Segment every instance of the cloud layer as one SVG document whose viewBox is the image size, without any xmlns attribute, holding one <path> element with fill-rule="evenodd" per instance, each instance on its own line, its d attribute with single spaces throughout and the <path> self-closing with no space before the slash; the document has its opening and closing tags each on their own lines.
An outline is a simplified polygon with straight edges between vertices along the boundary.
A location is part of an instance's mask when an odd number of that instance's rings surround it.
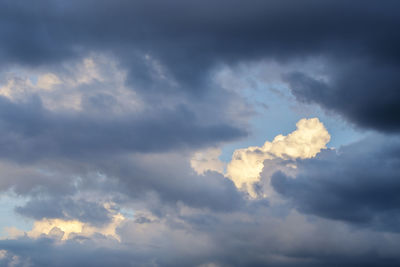
<svg viewBox="0 0 400 267">
<path fill-rule="evenodd" d="M 399 157 L 400 103 L 399 2 L 390 0 L 383 3 L 375 1 L 261 0 L 239 1 L 131 0 L 54 0 L 21 1 L 5 0 L 0 3 L 0 194 L 15 199 L 14 220 L 29 220 L 32 224 L 29 230 L 10 225 L 0 241 L 0 266 L 342 266 L 399 266 Z M 326 118 L 336 115 L 358 131 L 359 142 L 336 148 L 326 148 L 338 127 L 303 113 L 307 108 L 314 109 Z M 263 101 L 270 96 L 267 91 L 285 99 L 297 113 L 290 127 L 300 118 L 293 132 L 280 122 L 287 114 L 273 109 Z M 248 146 L 255 143 L 255 123 L 263 123 L 263 141 L 272 131 L 276 137 L 260 146 Z M 257 119 L 260 113 L 269 114 L 276 122 L 269 125 Z"/>
</svg>

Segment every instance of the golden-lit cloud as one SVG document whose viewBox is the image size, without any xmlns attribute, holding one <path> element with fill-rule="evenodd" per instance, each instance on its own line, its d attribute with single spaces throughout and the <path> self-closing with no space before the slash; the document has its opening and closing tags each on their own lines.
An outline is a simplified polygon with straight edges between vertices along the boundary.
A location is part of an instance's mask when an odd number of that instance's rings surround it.
<svg viewBox="0 0 400 267">
<path fill-rule="evenodd" d="M 254 146 L 235 150 L 233 154 L 231 162 L 227 166 L 226 176 L 234 182 L 237 187 L 242 189 L 247 188 L 250 194 L 254 196 L 254 192 L 250 189 L 249 185 L 260 180 L 260 175 L 263 170 L 265 160 L 284 159 L 303 159 L 315 157 L 321 150 L 325 148 L 330 139 L 330 135 L 318 118 L 312 118 L 310 119 L 302 119 L 296 124 L 297 129 L 286 136 L 282 135 L 276 136 L 272 142 L 266 141 L 262 147 Z M 295 168 L 294 164 L 287 167 Z"/>
<path fill-rule="evenodd" d="M 26 232 L 13 227 L 7 227 L 4 229 L 7 234 L 6 238 L 11 239 L 26 235 L 31 238 L 38 238 L 42 236 L 48 236 L 62 241 L 70 239 L 76 236 L 80 236 L 89 237 L 95 234 L 101 234 L 105 236 L 112 237 L 120 241 L 120 237 L 115 230 L 127 219 L 120 213 L 114 213 L 111 220 L 108 224 L 100 226 L 95 226 L 88 223 L 77 220 L 66 220 L 57 218 L 51 219 L 45 218 L 41 220 L 35 221 L 31 230 Z M 109 207 L 106 202 L 105 208 Z"/>
<path fill-rule="evenodd" d="M 106 236 L 110 236 L 120 241 L 120 238 L 116 232 L 116 228 L 126 219 L 122 214 L 117 214 L 113 216 L 112 220 L 109 224 L 99 227 L 93 226 L 87 223 L 76 220 L 49 219 L 45 219 L 35 222 L 32 230 L 27 233 L 28 237 L 37 238 L 44 234 L 44 235 L 57 236 L 62 240 L 66 240 L 78 235 L 79 236 L 85 236 L 89 237 L 96 233 L 102 234 Z"/>
<path fill-rule="evenodd" d="M 281 134 L 276 136 L 272 141 L 266 141 L 263 146 L 252 146 L 235 150 L 229 163 L 222 162 L 219 158 L 221 154 L 221 149 L 213 148 L 197 151 L 192 157 L 190 161 L 191 167 L 200 175 L 209 170 L 218 172 L 232 180 L 237 188 L 247 191 L 253 197 L 257 196 L 252 187 L 252 184 L 259 181 L 261 172 L 263 172 L 270 176 L 278 170 L 286 172 L 290 172 L 296 169 L 295 163 L 287 163 L 283 168 L 273 160 L 288 160 L 314 158 L 322 149 L 326 148 L 326 144 L 330 141 L 330 135 L 321 121 L 317 118 L 313 118 L 307 119 L 305 118 L 298 121 L 296 124 L 297 129 L 291 133 L 285 136 Z"/>
</svg>

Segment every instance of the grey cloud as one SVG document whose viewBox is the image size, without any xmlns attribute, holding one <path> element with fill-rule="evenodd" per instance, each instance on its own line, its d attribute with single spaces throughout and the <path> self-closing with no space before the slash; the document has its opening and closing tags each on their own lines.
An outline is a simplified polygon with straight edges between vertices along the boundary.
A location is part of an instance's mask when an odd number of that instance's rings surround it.
<svg viewBox="0 0 400 267">
<path fill-rule="evenodd" d="M 296 1 L 200 1 L 112 1 L 71 1 L 67 3 L 43 0 L 32 3 L 17 3 L 13 1 L 4 1 L 1 5 L 1 22 L 0 32 L 3 41 L 0 47 L 0 54 L 3 64 L 14 63 L 32 66 L 56 65 L 59 61 L 67 61 L 95 51 L 113 54 L 129 72 L 128 82 L 143 96 L 157 97 L 179 94 L 185 97 L 199 97 L 210 92 L 208 82 L 214 68 L 220 63 L 233 65 L 239 62 L 266 59 L 288 62 L 294 59 L 313 57 L 324 57 L 328 67 L 338 61 L 342 65 L 361 59 L 369 67 L 358 69 L 359 63 L 347 69 L 348 73 L 331 73 L 332 79 L 338 84 L 328 90 L 332 100 L 326 95 L 320 95 L 313 89 L 307 90 L 301 97 L 318 103 L 343 115 L 359 125 L 385 131 L 398 131 L 399 122 L 393 114 L 397 110 L 392 104 L 398 100 L 397 88 L 399 84 L 396 74 L 399 64 L 399 54 L 396 48 L 400 41 L 397 32 L 400 22 L 396 12 L 398 1 L 387 1 L 383 4 L 372 1 L 321 1 L 310 0 L 300 3 Z M 157 61 L 170 79 L 178 83 L 174 86 L 167 85 L 155 72 L 144 55 L 149 55 Z M 349 107 L 339 103 L 348 102 L 347 92 L 356 97 L 353 105 Z M 370 101 L 369 114 L 364 113 L 366 101 Z M 383 87 L 384 94 L 379 93 Z"/>
<path fill-rule="evenodd" d="M 345 221 L 359 226 L 368 227 L 382 231 L 399 231 L 398 223 L 400 218 L 399 201 L 400 179 L 400 143 L 398 138 L 376 136 L 345 147 L 339 150 L 338 154 L 334 151 L 324 151 L 321 155 L 314 159 L 299 162 L 299 172 L 295 179 L 286 176 L 279 172 L 273 175 L 271 182 L 275 190 L 293 202 L 293 206 L 302 212 L 332 219 Z"/>
<path fill-rule="evenodd" d="M 82 222 L 91 224 L 96 226 L 105 224 L 110 222 L 111 218 L 110 211 L 105 208 L 101 203 L 97 203 L 92 201 L 88 201 L 84 199 L 80 199 L 74 200 L 70 198 L 52 197 L 53 198 L 41 199 L 35 198 L 30 200 L 23 206 L 17 206 L 15 209 L 16 212 L 24 216 L 32 218 L 36 220 L 40 220 L 44 218 L 52 219 L 57 218 L 67 220 L 71 220 L 76 219 Z"/>
<path fill-rule="evenodd" d="M 393 133 L 399 132 L 400 126 L 399 119 L 400 109 L 398 103 L 400 99 L 399 87 L 400 81 L 398 75 L 400 68 L 398 64 L 371 62 L 351 62 L 340 63 L 329 70 L 328 75 L 329 82 L 313 78 L 301 72 L 291 73 L 284 76 L 290 87 L 293 94 L 301 101 L 311 103 L 316 103 L 329 110 L 337 112 L 357 125 L 364 128 L 375 129 L 386 132 Z"/>
<path fill-rule="evenodd" d="M 138 199 L 145 198 L 148 192 L 154 192 L 161 202 L 160 205 L 155 206 L 153 212 L 162 214 L 163 205 L 170 205 L 175 206 L 180 202 L 191 207 L 198 208 L 203 208 L 225 212 L 230 212 L 243 208 L 245 203 L 244 196 L 237 190 L 232 181 L 220 174 L 215 172 L 206 172 L 205 175 L 198 175 L 191 169 L 187 160 L 180 156 L 170 154 L 168 155 L 156 155 L 150 156 L 146 159 L 139 157 L 133 159 L 119 158 L 112 160 L 103 163 L 101 168 L 108 177 L 117 179 L 118 183 L 118 191 L 128 196 L 133 199 Z"/>
<path fill-rule="evenodd" d="M 118 205 L 130 205 L 131 202 L 140 204 L 163 217 L 165 209 L 177 207 L 181 204 L 196 208 L 229 212 L 245 208 L 245 199 L 230 180 L 215 172 L 208 172 L 203 175 L 197 175 L 191 168 L 188 160 L 190 154 L 169 153 L 147 154 L 139 154 L 115 155 L 102 158 L 97 157 L 89 158 L 81 161 L 61 160 L 57 159 L 40 161 L 30 164 L 12 164 L 2 166 L 1 178 L 4 183 L 0 189 L 4 191 L 11 189 L 19 195 L 31 198 L 25 205 L 16 209 L 21 214 L 36 219 L 49 218 L 77 219 L 94 224 L 98 222 L 103 223 L 109 219 L 108 213 L 100 206 L 95 204 L 94 201 L 106 202 L 114 202 Z M 86 200 L 86 193 L 95 198 Z"/>
<path fill-rule="evenodd" d="M 2 129 L 0 133 L 2 137 L 0 156 L 9 160 L 13 159 L 17 161 L 30 161 L 42 158 L 63 157 L 72 158 L 94 156 L 104 156 L 113 153 L 166 151 L 179 148 L 193 148 L 200 147 L 245 136 L 246 132 L 231 125 L 223 123 L 217 124 L 208 124 L 199 120 L 187 107 L 181 106 L 174 109 L 169 109 L 152 110 L 148 113 L 128 114 L 116 117 L 103 117 L 79 114 L 73 114 L 58 113 L 47 110 L 42 106 L 40 99 L 34 98 L 24 103 L 14 103 L 3 97 L 0 97 L 0 122 Z"/>
<path fill-rule="evenodd" d="M 28 261 L 34 266 L 108 266 L 112 265 L 125 266 L 201 266 L 201 264 L 213 264 L 219 266 L 358 266 L 395 266 L 399 264 L 398 249 L 391 247 L 399 244 L 397 235 L 388 235 L 390 241 L 372 232 L 361 230 L 357 232 L 344 226 L 330 221 L 310 220 L 297 215 L 279 217 L 265 209 L 260 209 L 250 222 L 245 214 L 224 218 L 217 214 L 205 212 L 187 216 L 183 222 L 181 216 L 178 221 L 172 216 L 169 221 L 155 222 L 144 227 L 132 221 L 126 223 L 117 230 L 122 238 L 120 243 L 100 235 L 83 239 L 78 237 L 60 244 L 54 236 L 43 236 L 36 240 L 25 237 L 14 240 L 0 240 L 0 249 L 7 249 L 7 257 L 0 262 L 6 266 L 12 259 L 12 255 L 18 256 L 21 262 Z M 206 220 L 197 220 L 196 217 L 204 217 Z M 143 235 L 143 231 L 151 235 Z"/>
<path fill-rule="evenodd" d="M 123 240 L 119 243 L 99 234 L 91 238 L 78 236 L 59 245 L 47 235 L 35 240 L 25 237 L 14 240 L 0 240 L 0 248 L 8 251 L 0 265 L 9 265 L 18 255 L 21 267 L 25 263 L 37 266 L 163 266 L 214 264 L 225 266 L 399 266 L 398 238 L 393 232 L 399 232 L 399 141 L 394 137 L 377 137 L 343 148 L 338 156 L 332 151 L 325 151 L 318 158 L 298 162 L 299 176 L 294 180 L 278 172 L 272 179 L 273 188 L 289 200 L 288 205 L 307 215 L 304 219 L 284 220 L 293 213 L 287 206 L 275 207 L 267 200 L 249 201 L 238 191 L 230 180 L 215 172 L 208 172 L 203 176 L 196 175 L 189 165 L 190 153 L 197 149 L 235 140 L 247 135 L 247 125 L 235 113 L 243 99 L 215 84 L 212 77 L 221 65 L 233 66 L 243 62 L 266 60 L 278 61 L 281 65 L 320 57 L 327 69 L 326 80 L 316 78 L 305 70 L 287 74 L 284 78 L 299 101 L 319 104 L 326 109 L 338 113 L 359 126 L 389 133 L 399 132 L 398 102 L 399 38 L 399 1 L 302 1 L 194 1 L 178 0 L 166 1 L 40 0 L 33 2 L 5 0 L 0 3 L 0 69 L 6 71 L 13 66 L 48 71 L 69 72 L 62 66 L 97 53 L 115 58 L 119 68 L 129 74 L 125 83 L 143 101 L 144 110 L 119 114 L 111 112 L 119 103 L 113 95 L 114 85 L 95 83 L 76 89 L 92 93 L 83 95 L 81 112 L 48 110 L 36 95 L 15 102 L 0 96 L 0 188 L 31 198 L 27 204 L 16 209 L 22 215 L 36 219 L 47 218 L 77 219 L 92 223 L 107 223 L 110 215 L 92 200 L 84 199 L 85 193 L 92 193 L 101 200 L 111 200 L 120 206 L 135 204 L 163 220 L 176 219 L 163 225 L 142 217 L 117 229 Z M 152 233 L 163 233 L 147 243 L 139 239 L 135 227 L 150 228 Z M 178 214 L 183 206 L 189 214 Z M 102 87 L 102 92 L 95 92 L 94 87 Z M 266 180 L 256 185 L 261 190 Z M 60 232 L 51 233 L 59 238 Z"/>
<path fill-rule="evenodd" d="M 80 244 L 79 242 L 69 241 L 61 246 L 56 246 L 54 240 L 49 238 L 44 237 L 37 240 L 27 238 L 23 238 L 16 240 L 4 240 L 0 241 L 2 249 L 9 251 L 7 257 L 1 260 L 0 266 L 8 266 L 14 263 L 14 266 L 116 266 L 133 266 L 132 260 L 129 255 L 127 251 L 115 249 L 98 248 L 95 244 L 96 240 L 87 240 L 85 245 Z M 136 262 L 140 263 L 140 256 L 136 255 Z M 100 236 L 96 242 L 105 241 Z"/>
</svg>

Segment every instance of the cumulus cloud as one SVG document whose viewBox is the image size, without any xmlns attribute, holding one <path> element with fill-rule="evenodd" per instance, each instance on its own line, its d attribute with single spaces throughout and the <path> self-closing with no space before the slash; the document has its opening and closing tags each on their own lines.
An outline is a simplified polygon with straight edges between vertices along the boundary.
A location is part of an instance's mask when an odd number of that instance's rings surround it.
<svg viewBox="0 0 400 267">
<path fill-rule="evenodd" d="M 321 150 L 325 148 L 330 139 L 330 135 L 318 118 L 312 118 L 310 119 L 301 119 L 296 125 L 297 129 L 286 136 L 282 135 L 276 136 L 272 142 L 266 141 L 263 146 L 259 147 L 254 146 L 242 149 L 235 150 L 232 157 L 232 161 L 227 166 L 227 171 L 226 175 L 233 181 L 238 188 L 247 188 L 252 196 L 256 196 L 251 186 L 254 183 L 260 180 L 260 175 L 264 167 L 264 161 L 278 159 L 286 160 L 303 159 L 315 157 Z M 287 167 L 295 168 L 295 166 L 288 163 Z"/>
</svg>

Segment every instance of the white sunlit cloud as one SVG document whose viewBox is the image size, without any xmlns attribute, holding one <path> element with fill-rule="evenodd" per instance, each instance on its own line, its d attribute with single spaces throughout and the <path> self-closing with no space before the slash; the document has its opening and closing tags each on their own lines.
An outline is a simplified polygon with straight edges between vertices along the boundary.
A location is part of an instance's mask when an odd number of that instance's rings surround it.
<svg viewBox="0 0 400 267">
<path fill-rule="evenodd" d="M 271 170 L 264 170 L 271 175 L 280 167 L 275 164 L 274 160 L 278 159 L 283 160 L 306 159 L 315 157 L 321 150 L 326 148 L 326 144 L 330 141 L 330 135 L 321 121 L 317 118 L 308 119 L 304 118 L 297 122 L 295 131 L 285 136 L 281 134 L 276 136 L 272 142 L 267 141 L 261 146 L 252 146 L 245 148 L 235 150 L 232 156 L 232 160 L 226 165 L 226 173 L 223 172 L 224 163 L 218 159 L 221 150 L 216 149 L 212 149 L 196 152 L 191 159 L 191 167 L 199 174 L 203 174 L 206 170 L 221 172 L 228 178 L 232 180 L 237 188 L 248 192 L 251 197 L 257 197 L 252 185 L 260 180 L 260 175 L 264 168 L 271 168 Z M 297 168 L 292 162 L 285 165 L 289 170 Z"/>
</svg>

